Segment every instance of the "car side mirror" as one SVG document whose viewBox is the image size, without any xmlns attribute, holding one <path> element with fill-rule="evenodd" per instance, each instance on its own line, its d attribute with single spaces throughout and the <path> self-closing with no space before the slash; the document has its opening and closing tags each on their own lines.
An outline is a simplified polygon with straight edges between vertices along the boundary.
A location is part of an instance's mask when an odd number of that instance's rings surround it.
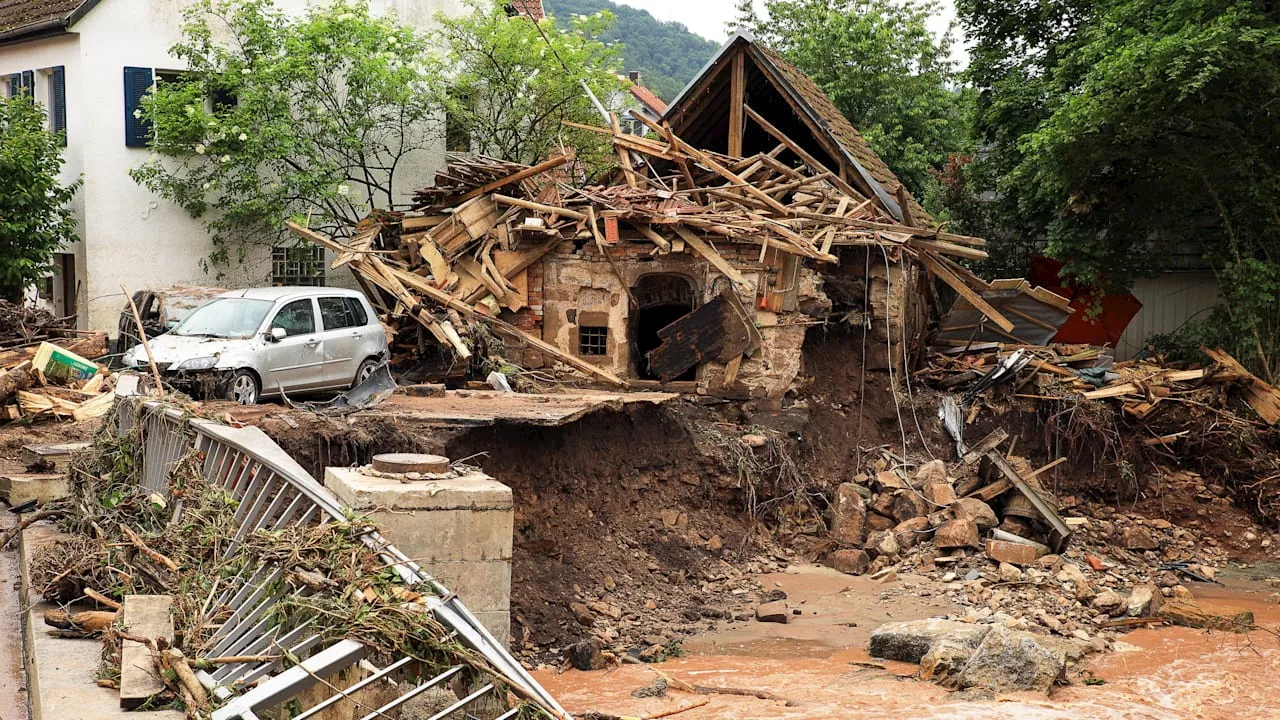
<svg viewBox="0 0 1280 720">
<path fill-rule="evenodd" d="M 272 342 L 279 342 L 287 337 L 287 333 L 285 329 L 276 327 L 270 329 L 268 336 L 268 339 Z"/>
</svg>

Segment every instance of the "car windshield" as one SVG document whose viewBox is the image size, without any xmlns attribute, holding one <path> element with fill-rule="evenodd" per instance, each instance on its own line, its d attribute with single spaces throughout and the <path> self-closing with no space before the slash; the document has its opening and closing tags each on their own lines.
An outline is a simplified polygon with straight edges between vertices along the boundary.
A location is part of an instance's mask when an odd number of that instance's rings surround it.
<svg viewBox="0 0 1280 720">
<path fill-rule="evenodd" d="M 272 301 L 244 298 L 218 298 L 203 305 L 194 311 L 173 330 L 172 334 L 180 336 L 202 336 L 226 338 L 246 338 L 252 336 L 260 327 L 266 315 L 273 305 Z"/>
</svg>

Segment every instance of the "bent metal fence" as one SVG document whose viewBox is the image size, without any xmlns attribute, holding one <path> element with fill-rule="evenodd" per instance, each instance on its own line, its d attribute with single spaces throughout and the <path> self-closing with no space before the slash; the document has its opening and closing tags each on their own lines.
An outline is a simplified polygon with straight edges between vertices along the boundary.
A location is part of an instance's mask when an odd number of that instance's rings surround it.
<svg viewBox="0 0 1280 720">
<path fill-rule="evenodd" d="M 431 706 L 433 714 L 412 713 L 413 720 L 455 717 L 507 719 L 532 712 L 565 719 L 569 716 L 456 597 L 372 529 L 360 539 L 398 576 L 398 582 L 422 595 L 414 602 L 448 632 L 446 639 L 457 642 L 480 656 L 489 666 L 481 669 L 458 664 L 430 677 L 420 677 L 420 667 L 409 655 L 388 659 L 375 656 L 371 649 L 353 640 L 326 641 L 322 618 L 313 617 L 286 628 L 270 610 L 280 598 L 283 567 L 247 566 L 206 608 L 206 621 L 220 624 L 207 653 L 200 658 L 214 671 L 199 671 L 199 680 L 221 704 L 212 714 L 212 720 L 257 720 L 259 716 L 307 694 L 309 708 L 296 703 L 288 715 L 295 720 L 330 718 L 324 711 L 339 707 L 368 711 L 360 720 L 399 718 L 404 705 L 424 693 L 454 688 L 453 698 Z M 338 500 L 258 428 L 229 426 L 188 416 L 177 407 L 157 401 L 121 400 L 118 404 L 121 433 L 140 423 L 143 448 L 142 484 L 149 490 L 164 492 L 170 469 L 194 448 L 203 456 L 203 474 L 209 483 L 222 488 L 239 501 L 236 513 L 237 531 L 226 552 L 229 557 L 244 538 L 255 531 L 295 525 L 346 521 L 348 517 Z M 495 679 L 459 690 L 456 681 L 467 670 L 481 670 L 465 676 Z M 499 682 L 523 701 L 508 709 L 504 698 L 497 698 Z M 359 680 L 345 687 L 325 679 L 340 676 Z M 379 706 L 369 705 L 367 691 L 376 688 Z M 175 519 L 182 513 L 181 499 L 174 506 Z"/>
</svg>

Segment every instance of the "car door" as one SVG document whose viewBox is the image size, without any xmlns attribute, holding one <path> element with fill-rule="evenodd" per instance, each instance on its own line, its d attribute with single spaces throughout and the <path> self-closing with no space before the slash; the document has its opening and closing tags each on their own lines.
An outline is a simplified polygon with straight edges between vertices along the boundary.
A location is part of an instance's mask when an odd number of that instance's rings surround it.
<svg viewBox="0 0 1280 720">
<path fill-rule="evenodd" d="M 277 328 L 285 330 L 285 337 L 275 342 L 269 342 L 264 352 L 266 358 L 263 392 L 306 390 L 323 386 L 323 344 L 312 297 L 287 302 L 279 308 L 267 328 L 268 335 Z"/>
<path fill-rule="evenodd" d="M 359 337 L 359 333 L 345 297 L 339 296 L 317 297 L 323 329 L 321 334 L 324 367 L 323 374 L 325 385 L 329 387 L 347 387 L 354 377 L 362 357 L 356 357 Z"/>
<path fill-rule="evenodd" d="M 347 297 L 346 301 L 354 322 L 357 333 L 357 365 L 365 359 L 380 356 L 385 359 L 388 351 L 385 329 L 374 313 L 365 299 L 354 297 Z"/>
</svg>

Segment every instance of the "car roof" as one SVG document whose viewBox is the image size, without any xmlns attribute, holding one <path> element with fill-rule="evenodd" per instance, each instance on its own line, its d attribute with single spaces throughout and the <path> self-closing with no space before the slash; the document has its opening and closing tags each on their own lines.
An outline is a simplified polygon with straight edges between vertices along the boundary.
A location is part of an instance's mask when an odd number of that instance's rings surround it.
<svg viewBox="0 0 1280 720">
<path fill-rule="evenodd" d="M 358 298 L 363 297 L 362 293 L 353 290 L 338 288 L 303 286 L 280 286 L 278 287 L 265 287 L 234 290 L 222 293 L 219 297 L 228 298 L 243 298 L 273 301 L 295 298 L 323 296 L 353 297 Z"/>
</svg>

